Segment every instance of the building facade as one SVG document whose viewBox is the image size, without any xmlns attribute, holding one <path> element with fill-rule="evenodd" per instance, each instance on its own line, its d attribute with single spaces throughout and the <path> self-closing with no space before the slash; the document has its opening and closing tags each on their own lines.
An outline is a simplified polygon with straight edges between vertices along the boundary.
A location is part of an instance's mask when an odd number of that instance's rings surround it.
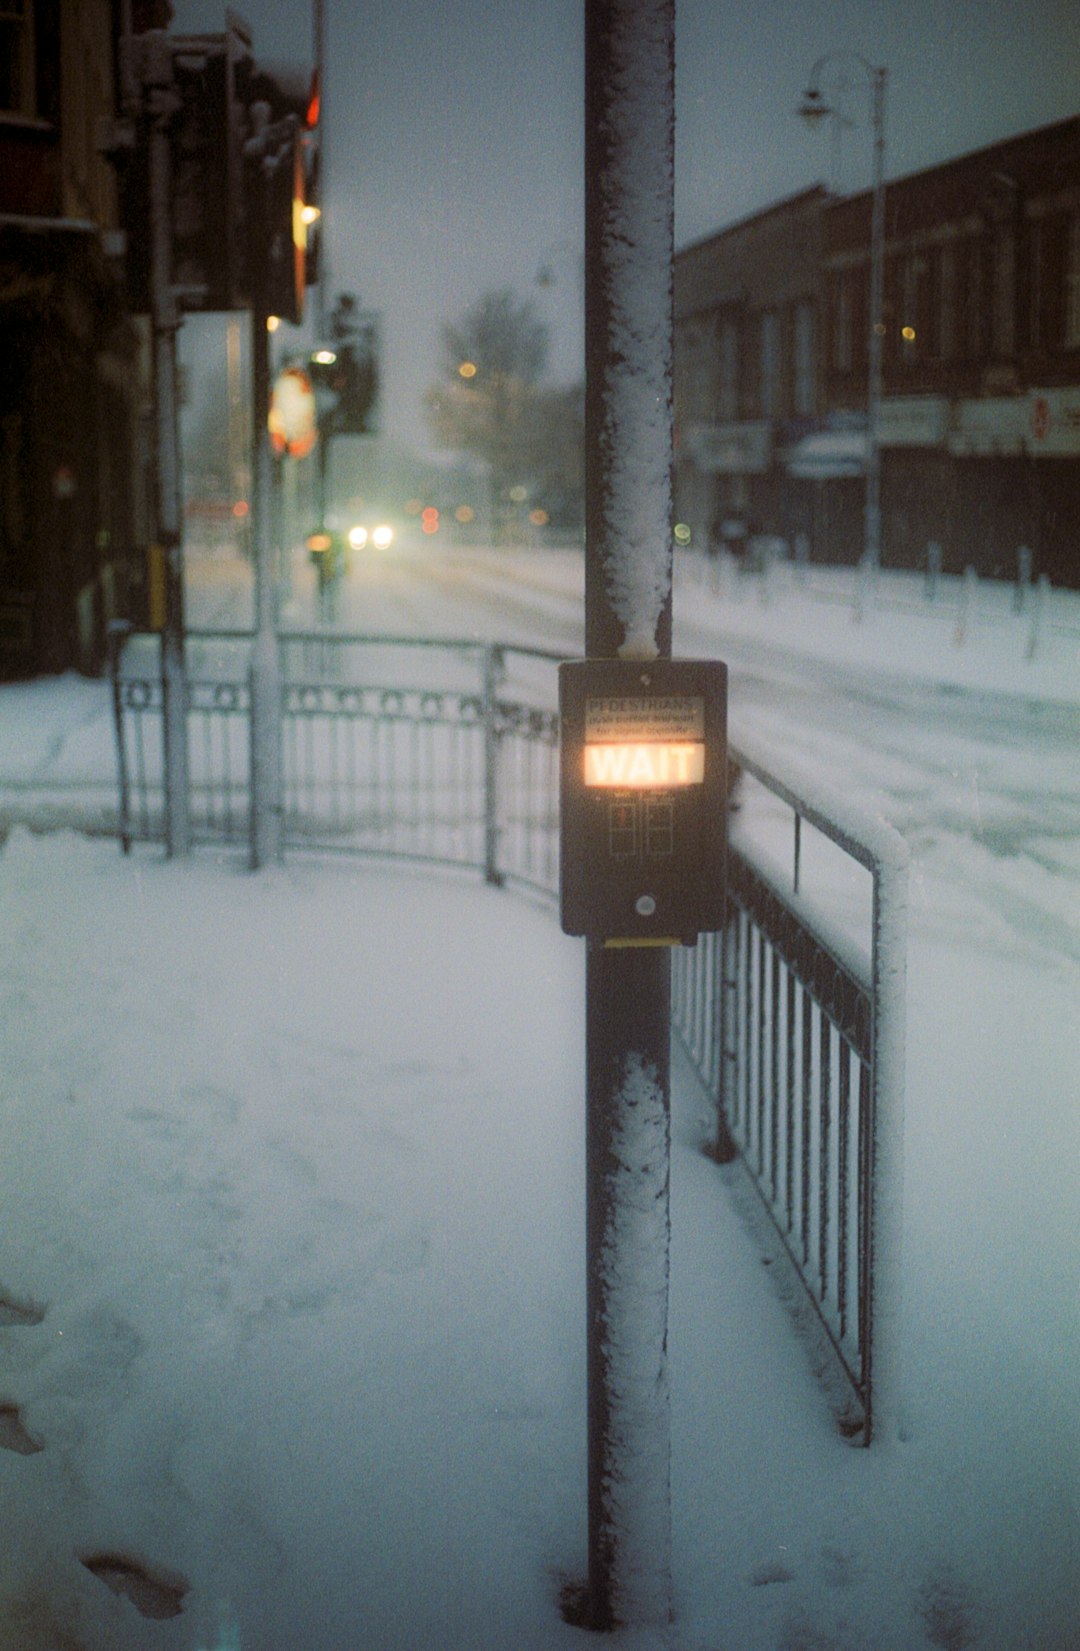
<svg viewBox="0 0 1080 1651">
<path fill-rule="evenodd" d="M 1023 135 L 886 185 L 880 447 L 883 566 L 924 567 L 930 544 L 940 545 L 944 569 L 958 571 L 970 564 L 987 577 L 1016 577 L 1021 547 L 1054 583 L 1080 586 L 1080 117 Z M 816 201 L 817 239 L 806 238 L 795 210 L 808 196 L 773 209 L 772 218 L 786 220 L 789 243 L 813 248 L 817 267 L 803 269 L 804 287 L 813 292 L 814 418 L 802 434 L 776 415 L 769 422 L 773 456 L 769 488 L 744 483 L 769 509 L 759 527 L 789 539 L 802 532 L 818 561 L 854 562 L 862 552 L 868 393 L 871 197 L 865 194 Z M 710 337 L 700 326 L 714 295 L 725 302 L 747 226 L 736 226 L 676 258 L 676 405 L 680 417 L 688 388 L 709 379 L 717 387 L 710 406 L 690 397 L 699 424 L 722 427 L 726 408 L 740 401 L 758 363 L 769 360 L 758 293 L 772 278 L 764 271 L 741 305 L 747 354 L 724 361 L 714 349 L 711 367 L 693 359 Z M 688 441 L 680 432 L 678 498 L 697 539 L 709 529 L 700 505 L 702 439 Z"/>
<path fill-rule="evenodd" d="M 116 243 L 117 213 L 114 170 L 99 148 L 104 126 L 115 116 L 120 8 L 113 0 L 22 0 L 0 7 L 0 358 L 5 366 L 0 377 L 0 677 L 101 666 L 108 620 L 125 609 L 142 566 L 148 508 L 139 453 L 148 396 L 139 331 L 125 307 Z M 171 8 L 136 6 L 145 24 L 167 22 Z"/>
<path fill-rule="evenodd" d="M 716 547 L 741 524 L 746 533 L 760 531 L 792 537 L 805 527 L 806 500 L 789 485 L 784 461 L 787 450 L 816 428 L 820 415 L 819 330 L 823 214 L 828 196 L 816 187 L 772 207 L 678 253 L 675 262 L 674 386 L 676 443 L 675 492 L 677 516 L 691 527 L 694 543 Z"/>
</svg>

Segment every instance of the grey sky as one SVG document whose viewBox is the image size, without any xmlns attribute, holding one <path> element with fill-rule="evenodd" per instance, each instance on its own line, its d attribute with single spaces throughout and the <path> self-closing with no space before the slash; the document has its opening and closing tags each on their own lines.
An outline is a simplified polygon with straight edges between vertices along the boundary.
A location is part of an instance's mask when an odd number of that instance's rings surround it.
<svg viewBox="0 0 1080 1651">
<path fill-rule="evenodd" d="M 581 349 L 579 256 L 582 204 L 582 0 L 325 0 L 328 43 L 327 137 L 329 162 L 328 227 L 333 289 L 348 288 L 384 315 L 384 401 L 388 431 L 407 442 L 424 442 L 419 402 L 436 369 L 439 327 L 495 284 L 533 293 L 552 330 L 554 376 L 573 378 Z M 826 52 L 845 47 L 889 68 L 887 175 L 897 176 L 1080 111 L 1080 10 L 1069 0 L 791 0 L 724 5 L 713 0 L 680 0 L 677 15 L 676 244 L 684 244 L 831 175 L 831 146 L 825 133 L 808 133 L 794 113 L 814 62 Z M 261 58 L 311 58 L 311 8 L 300 0 L 239 0 Z M 838 186 L 859 189 L 870 180 L 868 97 L 853 79 L 849 105 L 854 124 L 843 145 Z M 176 32 L 221 29 L 225 6 L 210 0 L 176 0 Z M 554 281 L 538 288 L 536 271 L 546 261 Z"/>
</svg>

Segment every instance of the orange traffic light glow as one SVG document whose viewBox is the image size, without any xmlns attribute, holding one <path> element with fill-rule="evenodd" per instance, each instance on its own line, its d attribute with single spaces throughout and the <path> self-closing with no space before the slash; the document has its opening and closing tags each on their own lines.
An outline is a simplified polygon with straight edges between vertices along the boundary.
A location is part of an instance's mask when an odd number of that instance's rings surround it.
<svg viewBox="0 0 1080 1651">
<path fill-rule="evenodd" d="M 705 747 L 703 743 L 644 743 L 586 744 L 584 751 L 584 779 L 586 785 L 634 789 L 665 788 L 703 783 L 705 768 Z"/>
</svg>

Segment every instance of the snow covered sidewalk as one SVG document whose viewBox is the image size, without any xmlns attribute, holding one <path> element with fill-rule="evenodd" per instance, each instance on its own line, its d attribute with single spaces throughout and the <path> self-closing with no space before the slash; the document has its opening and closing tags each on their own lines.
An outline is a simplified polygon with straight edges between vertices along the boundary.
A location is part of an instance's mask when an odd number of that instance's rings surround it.
<svg viewBox="0 0 1080 1651">
<path fill-rule="evenodd" d="M 173 863 L 65 834 L 37 839 L 16 828 L 0 852 L 0 1209 L 0 1490 L 6 1518 L 0 1557 L 0 1651 L 539 1651 L 594 1642 L 557 1618 L 557 1585 L 584 1565 L 583 955 L 547 912 L 463 878 L 313 859 L 253 877 L 236 858 Z M 773 1279 L 779 1268 L 742 1216 L 737 1171 L 721 1171 L 699 1152 L 710 1121 L 690 1086 L 678 1086 L 674 1129 L 672 1326 L 674 1529 L 678 1651 L 910 1651 L 926 1647 L 1070 1651 L 1075 1626 L 1077 1421 L 1073 1306 L 1075 1094 L 1067 1096 L 1073 977 L 1038 957 L 969 973 L 985 937 L 939 932 L 916 941 L 910 1014 L 908 1444 L 860 1452 L 842 1443 Z M 1022 1042 L 1002 1052 L 984 1036 L 1041 969 Z"/>
</svg>

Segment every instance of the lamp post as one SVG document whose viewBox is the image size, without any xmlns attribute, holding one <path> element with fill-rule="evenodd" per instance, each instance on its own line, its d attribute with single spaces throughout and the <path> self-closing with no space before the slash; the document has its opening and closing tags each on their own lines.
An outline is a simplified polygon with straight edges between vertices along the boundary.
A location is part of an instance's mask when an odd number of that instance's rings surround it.
<svg viewBox="0 0 1080 1651">
<path fill-rule="evenodd" d="M 872 571 L 881 567 L 880 455 L 880 414 L 882 394 L 884 263 L 885 239 L 884 204 L 885 106 L 887 68 L 873 65 L 856 52 L 843 50 L 825 54 L 813 66 L 807 91 L 797 113 L 812 127 L 825 118 L 842 118 L 840 110 L 826 100 L 820 86 L 821 72 L 831 63 L 843 61 L 856 63 L 868 76 L 871 89 L 873 152 L 868 357 L 866 485 L 864 535 L 864 562 Z"/>
</svg>

